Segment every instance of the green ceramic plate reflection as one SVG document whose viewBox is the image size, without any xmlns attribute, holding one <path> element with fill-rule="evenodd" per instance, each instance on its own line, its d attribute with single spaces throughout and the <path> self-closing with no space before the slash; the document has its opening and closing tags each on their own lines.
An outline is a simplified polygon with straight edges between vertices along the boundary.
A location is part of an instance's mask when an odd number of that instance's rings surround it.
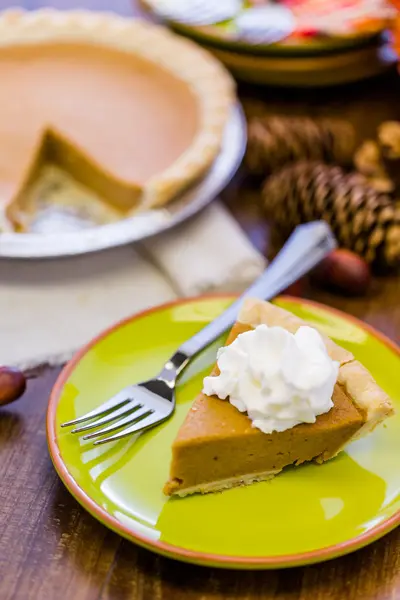
<svg viewBox="0 0 400 600">
<path fill-rule="evenodd" d="M 50 453 L 57 470 L 67 487 L 83 506 L 107 526 L 134 541 L 159 553 L 195 563 L 238 568 L 268 568 L 310 563 L 340 555 L 368 544 L 395 527 L 400 522 L 400 412 L 366 439 L 352 444 L 335 459 L 321 466 L 312 464 L 287 470 L 273 480 L 204 496 L 197 495 L 182 499 L 167 499 L 161 491 L 168 474 L 171 444 L 215 356 L 216 345 L 200 355 L 183 376 L 177 391 L 177 411 L 168 422 L 139 437 L 97 447 L 60 429 L 60 423 L 88 411 L 125 386 L 153 375 L 180 344 L 220 313 L 232 299 L 215 297 L 178 302 L 133 317 L 109 330 L 80 352 L 62 372 L 50 399 L 47 424 Z M 378 382 L 392 397 L 396 406 L 400 410 L 400 352 L 395 346 L 357 321 L 321 305 L 287 298 L 278 300 L 278 304 L 318 326 L 340 344 L 352 351 L 371 371 Z"/>
</svg>

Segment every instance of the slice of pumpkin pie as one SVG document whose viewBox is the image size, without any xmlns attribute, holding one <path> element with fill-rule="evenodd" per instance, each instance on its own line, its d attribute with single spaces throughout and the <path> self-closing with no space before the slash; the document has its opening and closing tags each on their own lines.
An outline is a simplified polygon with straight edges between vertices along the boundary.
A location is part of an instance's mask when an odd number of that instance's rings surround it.
<svg viewBox="0 0 400 600">
<path fill-rule="evenodd" d="M 348 443 L 368 433 L 394 412 L 389 397 L 377 384 L 369 372 L 348 352 L 292 314 L 267 302 L 247 299 L 224 347 L 219 350 L 216 364 L 210 376 L 205 378 L 203 390 L 193 404 L 173 444 L 170 477 L 164 488 L 165 494 L 183 496 L 198 492 L 204 493 L 271 478 L 288 465 L 299 465 L 307 461 L 322 463 L 337 455 Z"/>
</svg>

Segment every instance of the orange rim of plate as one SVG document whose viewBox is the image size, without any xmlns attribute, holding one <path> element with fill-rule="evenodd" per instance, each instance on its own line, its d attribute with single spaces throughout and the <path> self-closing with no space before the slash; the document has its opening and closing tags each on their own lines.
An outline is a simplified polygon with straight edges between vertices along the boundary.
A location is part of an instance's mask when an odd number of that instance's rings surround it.
<svg viewBox="0 0 400 600">
<path fill-rule="evenodd" d="M 105 330 L 80 349 L 65 366 L 58 377 L 51 392 L 48 405 L 46 421 L 47 438 L 50 455 L 57 473 L 68 490 L 87 511 L 104 525 L 125 538 L 147 549 L 167 557 L 199 565 L 239 569 L 267 569 L 292 567 L 315 563 L 339 557 L 364 547 L 377 540 L 397 527 L 400 523 L 400 510 L 390 517 L 361 535 L 334 545 L 311 551 L 289 555 L 258 557 L 247 557 L 223 555 L 193 551 L 160 541 L 154 541 L 130 530 L 91 499 L 88 495 L 76 482 L 67 469 L 61 457 L 57 443 L 57 436 L 55 428 L 55 421 L 57 405 L 64 386 L 73 371 L 85 354 L 89 351 L 101 340 L 125 325 L 152 313 L 178 305 L 210 299 L 224 298 L 233 300 L 237 296 L 225 294 L 216 294 L 180 299 L 159 305 L 135 314 L 118 322 Z M 400 347 L 382 333 L 353 316 L 323 304 L 305 299 L 288 296 L 279 296 L 280 299 L 321 309 L 351 321 L 378 339 L 400 357 Z"/>
</svg>

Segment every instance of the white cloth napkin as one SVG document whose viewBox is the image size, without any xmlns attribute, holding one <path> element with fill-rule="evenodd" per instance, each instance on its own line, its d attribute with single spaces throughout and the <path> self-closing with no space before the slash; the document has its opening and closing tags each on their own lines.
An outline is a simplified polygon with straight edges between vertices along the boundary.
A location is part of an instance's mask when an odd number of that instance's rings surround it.
<svg viewBox="0 0 400 600">
<path fill-rule="evenodd" d="M 241 292 L 265 269 L 265 260 L 253 247 L 236 222 L 219 202 L 214 202 L 211 206 L 189 222 L 146 242 L 89 255 L 51 260 L 16 261 L 0 260 L 0 364 L 15 364 L 30 365 L 46 361 L 54 363 L 63 362 L 78 348 L 102 330 L 115 322 L 140 310 L 180 297 L 218 291 Z"/>
</svg>

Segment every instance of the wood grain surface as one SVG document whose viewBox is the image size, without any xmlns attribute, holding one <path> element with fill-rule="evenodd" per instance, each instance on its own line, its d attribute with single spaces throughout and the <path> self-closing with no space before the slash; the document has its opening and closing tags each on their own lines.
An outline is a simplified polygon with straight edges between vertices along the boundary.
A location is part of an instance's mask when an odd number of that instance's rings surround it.
<svg viewBox="0 0 400 600">
<path fill-rule="evenodd" d="M 400 600 L 400 528 L 372 545 L 351 555 L 319 565 L 282 571 L 256 572 L 235 572 L 192 566 L 161 558 L 137 547 L 109 531 L 83 510 L 60 483 L 48 456 L 45 431 L 45 413 L 49 393 L 59 369 L 43 367 L 29 384 L 27 393 L 18 403 L 0 411 L 0 600 L 103 600 L 107 599 L 168 600 L 273 600 Z M 361 138 L 373 135 L 376 125 L 384 119 L 400 117 L 400 86 L 397 76 L 389 75 L 373 81 L 335 90 L 309 91 L 257 89 L 246 86 L 240 88 L 240 95 L 248 112 L 253 114 L 272 111 L 346 116 L 356 124 Z M 400 277 L 376 279 L 368 298 L 350 299 L 322 292 L 305 285 L 302 294 L 357 316 L 378 328 L 396 341 L 400 342 Z M 268 250 L 268 228 L 259 212 L 257 204 L 258 191 L 239 175 L 224 195 L 226 202 L 256 245 L 264 251 Z M 83 7 L 94 9 L 114 9 L 126 15 L 133 13 L 129 0 L 89 0 L 78 2 L 54 0 L 52 4 L 60 8 Z M 27 1 L 19 4 L 32 9 L 52 2 Z M 0 0 L 0 9 L 16 3 Z"/>
</svg>

